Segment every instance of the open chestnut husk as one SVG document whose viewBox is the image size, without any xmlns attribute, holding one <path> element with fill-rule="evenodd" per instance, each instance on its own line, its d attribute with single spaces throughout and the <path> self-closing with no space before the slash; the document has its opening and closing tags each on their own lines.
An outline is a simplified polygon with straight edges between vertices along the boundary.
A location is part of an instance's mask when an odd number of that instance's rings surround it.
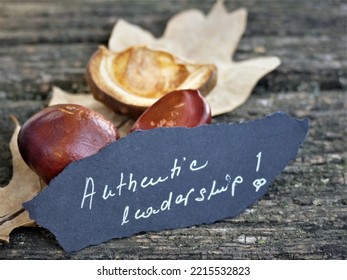
<svg viewBox="0 0 347 280">
<path fill-rule="evenodd" d="M 23 159 L 38 175 L 47 184 L 64 169 L 69 163 L 92 155 L 98 152 L 103 147 L 119 138 L 118 130 L 113 124 L 102 115 L 94 111 L 82 106 L 74 104 L 61 104 L 48 107 L 37 113 L 27 120 L 21 128 L 18 137 L 18 145 L 19 151 Z"/>
<path fill-rule="evenodd" d="M 159 50 L 154 50 L 144 46 L 137 46 L 131 47 L 121 52 L 112 52 L 102 45 L 94 54 L 88 63 L 86 75 L 87 82 L 94 97 L 112 109 L 116 112 L 136 118 L 144 112 L 149 107 L 153 105 L 156 101 L 167 93 L 175 90 L 186 89 L 195 89 L 200 91 L 202 95 L 206 96 L 215 86 L 217 77 L 217 69 L 215 65 L 211 64 L 196 64 L 185 61 L 167 52 Z"/>
<path fill-rule="evenodd" d="M 177 90 L 166 94 L 144 112 L 137 120 L 130 131 L 139 130 L 147 130 L 160 127 L 173 127 L 180 126 L 189 128 L 205 124 L 211 123 L 211 110 L 209 105 L 205 99 L 198 90 Z"/>
</svg>

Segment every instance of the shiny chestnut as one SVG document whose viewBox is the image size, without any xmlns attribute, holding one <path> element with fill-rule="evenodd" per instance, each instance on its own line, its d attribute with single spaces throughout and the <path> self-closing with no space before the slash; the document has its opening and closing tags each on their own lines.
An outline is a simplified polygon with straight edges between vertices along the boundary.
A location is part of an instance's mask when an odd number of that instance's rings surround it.
<svg viewBox="0 0 347 280">
<path fill-rule="evenodd" d="M 140 116 L 132 127 L 131 131 L 138 130 L 147 130 L 159 127 L 171 127 L 182 126 L 191 128 L 199 125 L 211 123 L 211 110 L 209 105 L 205 99 L 198 90 L 192 90 L 177 90 L 166 94 L 150 107 Z"/>
<path fill-rule="evenodd" d="M 111 142 L 116 141 L 119 137 L 117 128 L 101 114 L 82 106 L 74 104 L 61 104 L 48 107 L 37 113 L 24 123 L 18 135 L 18 147 L 21 155 L 25 162 L 47 183 L 61 172 L 69 163 L 92 155 Z"/>
</svg>

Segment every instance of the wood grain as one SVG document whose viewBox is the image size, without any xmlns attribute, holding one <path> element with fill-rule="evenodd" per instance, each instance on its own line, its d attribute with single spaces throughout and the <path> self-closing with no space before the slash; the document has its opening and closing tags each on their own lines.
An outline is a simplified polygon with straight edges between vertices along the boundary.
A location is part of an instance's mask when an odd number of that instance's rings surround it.
<svg viewBox="0 0 347 280">
<path fill-rule="evenodd" d="M 240 1 L 225 1 L 229 11 L 243 6 L 248 9 L 248 26 L 234 59 L 239 60 L 265 55 L 278 55 L 282 60 L 282 65 L 275 71 L 261 80 L 247 103 L 233 112 L 215 118 L 213 122 L 238 122 L 252 120 L 280 110 L 298 117 L 309 117 L 311 122 L 309 135 L 297 157 L 274 182 L 266 196 L 240 216 L 210 225 L 153 233 L 140 234 L 126 239 L 115 240 L 71 254 L 65 253 L 56 242 L 52 234 L 41 228 L 19 228 L 11 234 L 10 244 L 0 244 L 0 259 L 236 259 L 347 259 L 347 205 L 346 190 L 347 180 L 346 159 L 347 155 L 346 138 L 347 112 L 346 88 L 347 84 L 346 31 L 346 2 L 342 0 L 274 1 Z M 46 105 L 53 85 L 58 86 L 69 92 L 87 92 L 87 88 L 84 77 L 85 67 L 91 55 L 99 44 L 106 44 L 114 23 L 120 18 L 140 25 L 160 37 L 168 19 L 182 9 L 197 8 L 205 12 L 209 10 L 214 1 L 183 0 L 175 1 L 110 1 L 83 0 L 69 1 L 20 1 L 0 0 L 0 185 L 5 186 L 12 176 L 11 156 L 8 145 L 14 126 L 8 117 L 11 112 L 22 122 Z"/>
</svg>

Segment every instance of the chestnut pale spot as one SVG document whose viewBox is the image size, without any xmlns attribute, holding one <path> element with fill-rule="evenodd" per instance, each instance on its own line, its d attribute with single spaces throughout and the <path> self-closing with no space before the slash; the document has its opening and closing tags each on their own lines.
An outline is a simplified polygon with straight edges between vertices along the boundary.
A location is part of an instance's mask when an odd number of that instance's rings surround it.
<svg viewBox="0 0 347 280">
<path fill-rule="evenodd" d="M 75 112 L 75 107 L 69 106 L 67 106 L 63 108 L 58 109 L 63 113 L 69 114 L 73 114 L 75 113 L 74 110 Z"/>
</svg>

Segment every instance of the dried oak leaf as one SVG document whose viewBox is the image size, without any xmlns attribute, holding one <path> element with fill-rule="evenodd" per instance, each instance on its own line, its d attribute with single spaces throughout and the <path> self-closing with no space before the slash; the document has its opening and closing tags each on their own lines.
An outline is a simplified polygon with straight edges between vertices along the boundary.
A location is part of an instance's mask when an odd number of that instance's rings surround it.
<svg viewBox="0 0 347 280">
<path fill-rule="evenodd" d="M 25 163 L 19 153 L 17 142 L 17 138 L 20 126 L 17 120 L 13 117 L 15 124 L 15 129 L 12 137 L 10 141 L 10 149 L 12 154 L 13 166 L 13 175 L 11 180 L 8 185 L 0 189 L 0 241 L 9 242 L 9 235 L 12 230 L 20 226 L 29 226 L 35 223 L 30 219 L 28 213 L 23 209 L 22 203 L 31 199 L 41 190 L 41 185 L 38 177 Z"/>
<path fill-rule="evenodd" d="M 207 97 L 211 107 L 213 116 L 229 112 L 242 104 L 247 100 L 256 84 L 263 76 L 272 71 L 280 65 L 280 59 L 276 57 L 264 57 L 252 59 L 240 62 L 236 62 L 231 59 L 238 46 L 240 39 L 246 28 L 247 12 L 244 8 L 228 13 L 224 6 L 223 1 L 217 1 L 217 2 L 206 17 L 200 10 L 189 10 L 179 13 L 169 20 L 162 38 L 155 38 L 152 34 L 138 26 L 130 24 L 123 20 L 119 20 L 114 27 L 109 42 L 108 46 L 111 51 L 118 52 L 135 45 L 146 45 L 151 48 L 164 50 L 197 63 L 215 64 L 218 69 L 218 74 L 217 85 Z"/>
</svg>

